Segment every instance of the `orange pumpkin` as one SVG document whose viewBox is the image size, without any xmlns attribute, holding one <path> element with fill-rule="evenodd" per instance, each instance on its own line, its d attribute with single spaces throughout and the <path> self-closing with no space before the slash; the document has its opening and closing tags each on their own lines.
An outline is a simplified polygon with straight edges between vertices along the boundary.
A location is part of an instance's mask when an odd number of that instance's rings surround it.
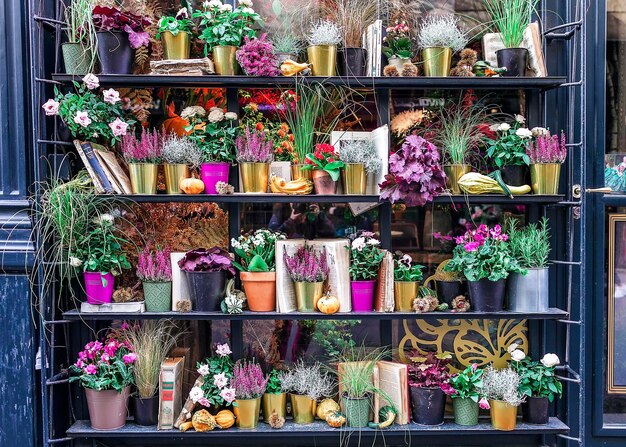
<svg viewBox="0 0 626 447">
<path fill-rule="evenodd" d="M 180 137 L 190 134 L 184 128 L 189 125 L 189 122 L 181 117 L 175 113 L 175 105 L 173 102 L 167 106 L 168 118 L 163 122 L 163 126 L 164 130 L 168 133 L 174 133 Z"/>
<path fill-rule="evenodd" d="M 227 410 L 220 410 L 215 416 L 216 421 L 222 429 L 227 429 L 233 426 L 235 422 L 235 416 L 231 411 Z"/>
<path fill-rule="evenodd" d="M 318 299 L 317 303 L 317 307 L 319 311 L 325 314 L 333 314 L 339 311 L 340 306 L 340 302 L 337 296 L 326 294 Z"/>
<path fill-rule="evenodd" d="M 186 194 L 199 194 L 204 191 L 205 187 L 204 183 L 202 180 L 195 178 L 186 178 L 179 181 L 179 188 Z"/>
</svg>

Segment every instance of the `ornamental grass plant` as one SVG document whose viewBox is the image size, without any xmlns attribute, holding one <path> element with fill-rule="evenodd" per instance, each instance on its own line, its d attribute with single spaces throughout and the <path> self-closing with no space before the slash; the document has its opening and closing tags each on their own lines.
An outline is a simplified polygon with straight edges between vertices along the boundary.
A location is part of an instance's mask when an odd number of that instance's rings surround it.
<svg viewBox="0 0 626 447">
<path fill-rule="evenodd" d="M 503 42 L 506 48 L 517 48 L 521 47 L 523 40 L 523 35 L 530 22 L 532 14 L 535 11 L 538 0 L 483 0 L 483 4 L 491 17 L 493 27 L 501 34 Z"/>
</svg>

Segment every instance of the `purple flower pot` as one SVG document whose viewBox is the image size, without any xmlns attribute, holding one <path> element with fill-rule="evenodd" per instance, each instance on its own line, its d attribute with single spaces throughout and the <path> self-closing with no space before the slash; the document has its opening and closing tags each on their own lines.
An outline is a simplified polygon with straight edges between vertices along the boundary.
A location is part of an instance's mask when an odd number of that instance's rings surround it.
<svg viewBox="0 0 626 447">
<path fill-rule="evenodd" d="M 219 163 L 203 163 L 201 166 L 201 178 L 205 186 L 205 193 L 212 195 L 218 194 L 214 185 L 218 182 L 228 183 L 230 164 L 223 162 Z"/>
<path fill-rule="evenodd" d="M 112 273 L 107 273 L 103 275 L 99 272 L 84 272 L 85 289 L 87 297 L 87 302 L 90 304 L 99 305 L 107 303 L 111 303 L 114 289 L 114 277 Z"/>
<path fill-rule="evenodd" d="M 374 303 L 374 295 L 377 279 L 372 280 L 351 281 L 352 311 L 357 312 L 369 312 L 373 311 Z"/>
</svg>

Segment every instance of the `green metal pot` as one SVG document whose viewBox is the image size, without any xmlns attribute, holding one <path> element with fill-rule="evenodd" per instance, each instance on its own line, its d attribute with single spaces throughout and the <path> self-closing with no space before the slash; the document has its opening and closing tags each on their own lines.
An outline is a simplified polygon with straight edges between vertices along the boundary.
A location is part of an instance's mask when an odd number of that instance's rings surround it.
<svg viewBox="0 0 626 447">
<path fill-rule="evenodd" d="M 166 312 L 172 310 L 172 281 L 162 282 L 143 281 L 144 298 L 147 312 Z"/>
</svg>

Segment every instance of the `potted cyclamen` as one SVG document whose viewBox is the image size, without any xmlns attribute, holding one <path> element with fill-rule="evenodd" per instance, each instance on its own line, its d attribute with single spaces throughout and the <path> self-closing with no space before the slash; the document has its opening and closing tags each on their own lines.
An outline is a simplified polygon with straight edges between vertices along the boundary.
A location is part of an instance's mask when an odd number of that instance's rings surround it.
<svg viewBox="0 0 626 447">
<path fill-rule="evenodd" d="M 65 70 L 66 74 L 77 75 L 83 75 L 92 72 L 95 64 L 96 46 L 96 38 L 91 16 L 91 12 L 92 0 L 71 0 L 65 8 L 64 14 L 66 27 L 65 32 L 67 36 L 67 42 L 64 42 L 61 46 Z"/>
<path fill-rule="evenodd" d="M 445 14 L 441 15 L 428 15 L 419 27 L 417 39 L 417 43 L 422 52 L 424 68 L 424 75 L 428 77 L 447 77 L 450 71 L 452 54 L 462 50 L 468 42 L 468 36 L 459 28 L 459 19 L 450 14 Z"/>
<path fill-rule="evenodd" d="M 236 424 L 239 429 L 253 429 L 257 427 L 261 406 L 261 399 L 266 389 L 268 378 L 264 376 L 260 366 L 253 361 L 249 362 L 245 360 L 239 360 L 235 365 L 232 378 L 230 382 L 231 386 L 235 391 L 235 398 L 234 413 L 236 417 Z"/>
<path fill-rule="evenodd" d="M 352 194 L 363 195 L 367 193 L 368 178 L 378 174 L 382 168 L 382 161 L 378 155 L 373 141 L 368 139 L 366 140 L 355 139 L 353 140 L 342 140 L 340 144 L 339 154 L 340 160 L 345 164 L 341 172 L 344 192 L 346 194 Z"/>
<path fill-rule="evenodd" d="M 483 379 L 482 396 L 489 400 L 489 406 L 491 418 L 491 423 L 496 430 L 507 431 L 515 430 L 516 425 L 517 409 L 525 399 L 519 394 L 520 376 L 513 368 L 496 369 L 490 365 L 484 370 Z"/>
<path fill-rule="evenodd" d="M 218 247 L 213 247 L 208 249 L 200 248 L 187 252 L 178 262 L 179 268 L 186 273 L 190 288 L 190 297 L 193 309 L 197 311 L 219 311 L 226 292 L 227 279 L 235 274 L 234 268 L 228 252 Z"/>
<path fill-rule="evenodd" d="M 448 366 L 452 357 L 448 351 L 438 354 L 431 352 L 423 354 L 419 352 L 412 352 L 410 358 L 410 363 L 408 369 L 408 378 L 411 401 L 412 417 L 417 424 L 424 425 L 442 425 L 444 416 L 446 396 L 444 390 L 448 389 L 450 376 Z"/>
<path fill-rule="evenodd" d="M 334 145 L 326 144 L 316 144 L 314 153 L 307 153 L 305 160 L 305 164 L 301 169 L 307 171 L 312 170 L 312 176 L 315 193 L 319 195 L 332 195 L 337 193 L 337 188 L 340 175 L 340 171 L 345 165 L 339 158 L 335 151 Z"/>
<path fill-rule="evenodd" d="M 236 138 L 235 143 L 237 150 L 237 159 L 244 193 L 266 193 L 268 188 L 269 173 L 270 165 L 274 158 L 274 142 L 265 132 L 246 126 L 242 133 Z"/>
<path fill-rule="evenodd" d="M 161 158 L 163 162 L 165 178 L 166 194 L 178 194 L 182 192 L 181 183 L 186 179 L 190 178 L 190 167 L 196 170 L 200 167 L 203 157 L 203 153 L 195 142 L 191 141 L 186 136 L 180 137 L 173 133 L 164 138 L 161 150 Z M 203 182 L 200 186 L 204 189 Z"/>
<path fill-rule="evenodd" d="M 308 60 L 311 65 L 312 76 L 336 76 L 337 46 L 342 40 L 341 32 L 337 24 L 327 20 L 323 20 L 313 25 L 310 30 L 307 40 L 309 45 L 307 49 Z"/>
<path fill-rule="evenodd" d="M 144 28 L 151 23 L 149 19 L 135 15 L 129 12 L 105 6 L 94 6 L 92 14 L 92 19 L 97 34 L 98 52 L 102 74 L 132 74 L 134 56 L 134 50 L 149 44 L 149 35 Z"/>
<path fill-rule="evenodd" d="M 455 421 L 456 424 L 467 426 L 474 426 L 478 424 L 479 408 L 488 409 L 489 405 L 485 398 L 481 398 L 480 394 L 482 387 L 482 380 L 483 370 L 479 368 L 477 363 L 473 363 L 465 368 L 464 370 L 451 376 L 448 385 L 444 390 L 452 399 Z"/>
<path fill-rule="evenodd" d="M 495 124 L 489 128 L 496 133 L 496 138 L 488 141 L 487 155 L 501 171 L 502 179 L 507 185 L 516 186 L 521 186 L 527 184 L 529 157 L 526 152 L 528 144 L 532 136 L 532 131 L 524 127 L 525 118 L 520 115 L 516 115 L 513 125 L 507 123 Z"/>
<path fill-rule="evenodd" d="M 282 391 L 290 394 L 291 408 L 294 423 L 299 424 L 309 424 L 313 423 L 316 415 L 317 401 L 322 397 L 330 396 L 333 392 L 335 384 L 328 372 L 323 371 L 323 367 L 321 363 L 317 362 L 312 365 L 306 365 L 301 358 L 292 368 L 280 374 L 280 378 Z"/>
<path fill-rule="evenodd" d="M 287 239 L 284 234 L 265 229 L 260 229 L 249 235 L 243 235 L 236 239 L 231 239 L 231 244 L 235 253 L 240 257 L 239 262 L 233 261 L 234 266 L 240 271 L 240 276 L 247 299 L 248 307 L 251 311 L 262 312 L 268 312 L 276 310 L 276 272 L 275 247 L 276 241 Z"/>
<path fill-rule="evenodd" d="M 551 135 L 546 129 L 540 128 L 531 129 L 535 138 L 528 146 L 527 153 L 529 158 L 531 174 L 531 184 L 534 194 L 554 195 L 558 194 L 561 167 L 566 158 L 567 151 L 565 135 L 562 131 L 560 138 L 556 135 Z"/>
<path fill-rule="evenodd" d="M 413 301 L 417 296 L 419 283 L 423 278 L 422 270 L 423 266 L 412 263 L 412 259 L 410 255 L 404 253 L 401 257 L 394 259 L 394 289 L 395 311 L 402 312 L 411 312 L 413 309 Z"/>
<path fill-rule="evenodd" d="M 109 336 L 105 341 L 92 341 L 85 345 L 85 349 L 79 353 L 76 363 L 70 366 L 70 382 L 78 381 L 85 391 L 91 426 L 94 430 L 114 430 L 120 428 L 126 424 L 127 411 L 130 388 L 133 383 L 133 369 L 137 356 L 127 344 Z"/>
<path fill-rule="evenodd" d="M 350 246 L 346 247 L 350 252 L 350 263 L 349 270 L 351 281 L 351 290 L 352 310 L 358 312 L 372 312 L 374 305 L 374 295 L 378 272 L 381 263 L 385 255 L 385 251 L 379 248 L 380 242 L 373 237 L 373 233 L 363 232 L 358 237 L 351 241 Z"/>
<path fill-rule="evenodd" d="M 382 52 L 387 58 L 389 64 L 394 66 L 400 73 L 403 69 L 405 63 L 411 63 L 414 54 L 410 34 L 410 29 L 405 21 L 395 22 L 395 25 L 386 28 L 386 35 L 383 39 L 384 46 L 382 48 Z"/>
<path fill-rule="evenodd" d="M 207 408 L 214 408 L 227 407 L 232 405 L 235 399 L 235 389 L 229 386 L 231 380 L 233 376 L 234 363 L 231 357 L 232 352 L 228 344 L 216 344 L 215 349 L 215 355 L 206 359 L 202 362 L 198 362 L 196 366 L 198 373 L 203 380 L 201 385 L 194 387 L 190 390 L 189 397 L 194 403 L 197 403 Z"/>
<path fill-rule="evenodd" d="M 171 60 L 188 59 L 190 54 L 191 41 L 192 31 L 194 27 L 194 23 L 189 17 L 189 11 L 184 7 L 177 12 L 175 16 L 164 16 L 159 20 L 156 38 L 162 41 L 164 59 Z"/>
<path fill-rule="evenodd" d="M 262 403 L 263 419 L 265 423 L 269 423 L 270 415 L 275 414 L 277 418 L 285 418 L 287 415 L 287 393 L 282 390 L 281 374 L 277 369 L 273 369 L 268 376 L 268 380 L 265 392 L 262 398 Z"/>
<path fill-rule="evenodd" d="M 170 255 L 169 249 L 157 247 L 154 251 L 147 247 L 138 255 L 138 263 L 136 271 L 138 277 L 142 282 L 144 294 L 145 305 L 148 312 L 166 312 L 171 310 L 172 290 L 172 275 Z"/>
<path fill-rule="evenodd" d="M 317 308 L 317 301 L 322 297 L 324 290 L 325 282 L 328 277 L 329 270 L 327 262 L 327 254 L 325 248 L 320 251 L 305 243 L 305 245 L 299 248 L 293 255 L 289 255 L 285 250 L 284 255 L 284 261 L 286 269 L 294 284 L 298 312 L 314 312 Z"/>
<path fill-rule="evenodd" d="M 138 138 L 132 133 L 125 134 L 122 138 L 120 147 L 124 158 L 128 164 L 130 176 L 131 186 L 133 194 L 156 194 L 157 188 L 157 181 L 158 165 L 160 161 L 162 142 L 163 141 L 161 133 L 156 129 L 149 131 L 142 127 L 140 138 Z"/>
</svg>

